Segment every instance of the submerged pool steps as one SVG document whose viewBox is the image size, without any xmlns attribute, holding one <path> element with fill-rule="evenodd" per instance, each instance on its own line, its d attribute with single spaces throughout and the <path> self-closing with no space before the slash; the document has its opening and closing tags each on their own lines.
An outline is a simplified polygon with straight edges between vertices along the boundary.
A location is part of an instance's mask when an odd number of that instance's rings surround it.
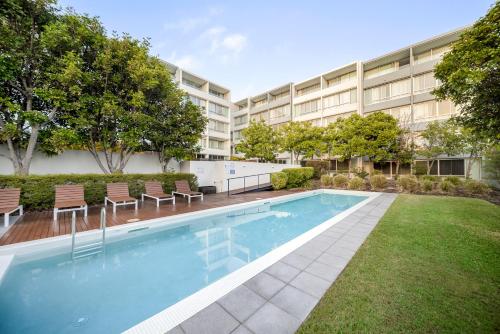
<svg viewBox="0 0 500 334">
<path fill-rule="evenodd" d="M 94 255 L 103 252 L 105 244 L 106 218 L 106 213 L 105 208 L 102 208 L 100 218 L 100 228 L 102 231 L 102 238 L 100 241 L 86 244 L 76 247 L 76 214 L 73 210 L 72 217 L 72 243 L 71 254 L 72 260 L 74 260 Z"/>
</svg>

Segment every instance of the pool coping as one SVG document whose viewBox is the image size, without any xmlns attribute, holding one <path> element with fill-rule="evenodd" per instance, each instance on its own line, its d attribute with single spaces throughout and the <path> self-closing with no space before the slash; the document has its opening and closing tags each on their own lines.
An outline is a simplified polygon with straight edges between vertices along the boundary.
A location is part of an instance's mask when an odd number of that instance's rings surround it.
<svg viewBox="0 0 500 334">
<path fill-rule="evenodd" d="M 111 241 L 116 238 L 127 237 L 126 233 L 145 227 L 150 228 L 173 227 L 180 226 L 184 222 L 193 218 L 221 213 L 228 210 L 241 209 L 263 204 L 285 202 L 291 199 L 307 197 L 322 193 L 363 196 L 368 198 L 335 216 L 297 237 L 224 277 L 130 328 L 125 333 L 163 333 L 173 329 L 180 324 L 215 302 L 253 277 L 257 275 L 330 228 L 343 219 L 369 203 L 383 193 L 343 190 L 321 189 L 252 201 L 165 217 L 158 218 L 131 223 L 126 225 L 114 226 L 107 229 L 107 236 Z M 11 255 L 10 261 L 0 262 L 0 272 L 5 273 L 11 263 L 14 256 L 25 256 L 36 253 L 40 253 L 42 258 L 45 251 L 52 250 L 59 252 L 67 252 L 71 244 L 71 235 L 65 235 L 39 240 L 29 241 L 0 247 L 0 256 Z M 78 233 L 79 242 L 89 242 L 101 236 L 101 232 L 97 230 Z"/>
</svg>

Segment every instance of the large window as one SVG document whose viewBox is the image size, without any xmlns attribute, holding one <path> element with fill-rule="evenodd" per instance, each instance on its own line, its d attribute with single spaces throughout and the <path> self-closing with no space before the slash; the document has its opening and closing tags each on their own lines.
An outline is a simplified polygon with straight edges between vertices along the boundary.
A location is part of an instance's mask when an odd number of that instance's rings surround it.
<svg viewBox="0 0 500 334">
<path fill-rule="evenodd" d="M 328 108 L 339 106 L 339 105 L 355 103 L 357 102 L 357 91 L 356 89 L 353 89 L 346 91 L 328 96 L 324 98 L 323 99 L 323 106 L 325 109 Z"/>
<path fill-rule="evenodd" d="M 215 114 L 227 117 L 228 115 L 228 107 L 224 106 L 211 102 L 209 104 L 209 112 Z"/>
<path fill-rule="evenodd" d="M 367 105 L 380 102 L 397 98 L 405 96 L 410 94 L 410 79 L 405 79 L 390 83 L 366 89 L 364 93 L 365 97 L 365 104 Z"/>
<path fill-rule="evenodd" d="M 442 101 L 438 102 L 434 101 L 428 101 L 420 103 L 414 104 L 413 108 L 414 112 L 414 120 L 423 120 L 438 117 L 444 116 L 448 116 L 455 113 L 456 109 L 454 105 L 449 101 Z"/>
<path fill-rule="evenodd" d="M 270 95 L 270 101 L 274 101 L 282 98 L 288 97 L 290 95 L 289 91 L 284 91 L 284 92 L 273 95 Z"/>
<path fill-rule="evenodd" d="M 212 89 L 209 89 L 209 94 L 222 98 L 224 98 L 225 94 L 216 90 Z"/>
<path fill-rule="evenodd" d="M 233 131 L 233 140 L 241 140 L 242 138 L 242 134 L 241 130 L 237 130 L 239 131 Z"/>
<path fill-rule="evenodd" d="M 357 112 L 346 112 L 348 113 L 344 113 L 327 117 L 323 120 L 325 120 L 325 126 L 336 121 L 340 118 L 347 118 Z"/>
<path fill-rule="evenodd" d="M 437 80 L 434 77 L 433 72 L 429 72 L 421 75 L 416 76 L 413 78 L 414 82 L 413 91 L 415 93 L 421 93 L 430 91 L 435 88 L 437 84 Z"/>
<path fill-rule="evenodd" d="M 208 125 L 208 127 L 209 129 L 214 131 L 226 133 L 228 129 L 228 124 L 226 123 L 215 120 L 210 119 Z"/>
<path fill-rule="evenodd" d="M 234 118 L 234 122 L 235 126 L 242 125 L 242 124 L 246 124 L 248 120 L 248 116 L 246 115 L 242 115 Z"/>
<path fill-rule="evenodd" d="M 264 122 L 269 122 L 269 112 L 267 111 L 263 112 L 262 112 L 254 114 L 251 115 L 250 118 L 252 121 L 256 121 L 258 122 L 262 120 L 266 121 Z"/>
<path fill-rule="evenodd" d="M 397 107 L 380 110 L 374 111 L 369 113 L 378 112 L 383 112 L 392 116 L 397 119 L 398 119 L 402 122 L 408 122 L 408 124 L 411 120 L 411 109 L 410 105 L 406 105 L 406 106 Z"/>
<path fill-rule="evenodd" d="M 223 150 L 224 148 L 224 141 L 215 140 L 213 139 L 209 139 L 209 148 L 212 149 L 216 149 Z"/>
<path fill-rule="evenodd" d="M 310 101 L 301 104 L 295 105 L 294 109 L 295 111 L 295 116 L 298 116 L 311 113 L 316 112 L 320 110 L 320 101 L 321 100 L 318 99 Z"/>
<path fill-rule="evenodd" d="M 353 71 L 340 76 L 335 77 L 331 79 L 327 80 L 327 87 L 335 86 L 341 84 L 351 81 L 356 79 L 356 73 L 357 72 Z"/>
<path fill-rule="evenodd" d="M 206 100 L 200 98 L 192 95 L 189 95 L 189 98 L 192 103 L 196 105 L 205 110 L 206 106 Z"/>
<path fill-rule="evenodd" d="M 465 175 L 465 166 L 464 159 L 440 159 L 433 163 L 430 171 L 430 175 L 434 175 L 443 176 L 452 175 L 461 176 Z M 431 161 L 427 161 L 423 160 L 424 161 L 416 161 L 416 170 L 422 173 L 426 173 L 428 167 L 431 163 Z"/>
<path fill-rule="evenodd" d="M 408 57 L 398 61 L 387 64 L 381 65 L 369 70 L 365 71 L 364 74 L 364 78 L 367 79 L 376 77 L 393 72 L 410 65 L 409 64 L 409 57 Z"/>
<path fill-rule="evenodd" d="M 418 54 L 414 56 L 414 63 L 417 64 L 423 63 L 432 60 L 441 58 L 444 54 L 450 50 L 451 46 L 449 44 L 447 45 L 436 48 L 431 49 L 425 52 Z"/>
<path fill-rule="evenodd" d="M 202 88 L 202 84 L 197 83 L 191 80 L 184 78 L 182 79 L 182 83 L 186 85 L 197 89 L 201 89 Z"/>
<path fill-rule="evenodd" d="M 267 99 L 266 98 L 255 102 L 254 105 L 255 107 L 263 105 L 267 103 Z"/>
<path fill-rule="evenodd" d="M 320 90 L 320 83 L 317 83 L 297 90 L 297 96 L 300 96 Z"/>
<path fill-rule="evenodd" d="M 274 120 L 277 119 L 283 118 L 289 116 L 290 116 L 290 105 L 288 104 L 286 105 L 275 108 L 269 110 L 270 115 L 270 119 Z"/>
</svg>

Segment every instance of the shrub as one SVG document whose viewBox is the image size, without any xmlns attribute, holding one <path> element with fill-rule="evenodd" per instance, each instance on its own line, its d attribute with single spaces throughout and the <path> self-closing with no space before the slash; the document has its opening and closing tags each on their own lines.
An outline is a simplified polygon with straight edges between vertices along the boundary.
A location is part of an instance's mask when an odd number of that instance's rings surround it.
<svg viewBox="0 0 500 334">
<path fill-rule="evenodd" d="M 370 177 L 370 184 L 372 188 L 377 189 L 381 189 L 385 188 L 387 184 L 387 180 L 385 176 L 383 175 L 374 175 Z"/>
<path fill-rule="evenodd" d="M 347 176 L 342 174 L 338 174 L 333 177 L 333 185 L 338 188 L 343 188 L 347 187 L 349 180 Z"/>
<path fill-rule="evenodd" d="M 305 182 L 313 177 L 314 173 L 314 169 L 311 167 L 301 167 L 297 168 L 286 168 L 281 171 L 287 174 L 287 188 L 295 188 L 304 186 Z"/>
<path fill-rule="evenodd" d="M 415 176 L 403 175 L 405 176 L 400 176 L 397 181 L 397 183 L 399 186 L 403 191 L 414 192 L 418 190 L 418 182 L 416 177 Z"/>
<path fill-rule="evenodd" d="M 350 180 L 348 185 L 349 189 L 356 190 L 361 190 L 363 189 L 365 184 L 363 179 L 359 177 L 355 177 Z"/>
<path fill-rule="evenodd" d="M 424 179 L 421 183 L 421 187 L 424 191 L 428 192 L 433 190 L 434 182 L 430 180 L 426 179 Z"/>
<path fill-rule="evenodd" d="M 433 182 L 439 182 L 439 178 L 438 176 L 428 175 L 422 175 L 421 178 L 421 180 L 427 180 Z"/>
<path fill-rule="evenodd" d="M 285 188 L 287 186 L 287 182 L 288 178 L 287 174 L 283 172 L 277 172 L 271 174 L 271 184 L 274 190 L 277 190 Z"/>
<path fill-rule="evenodd" d="M 379 170 L 374 169 L 370 174 L 371 176 L 378 175 L 382 175 L 383 173 Z"/>
<path fill-rule="evenodd" d="M 464 185 L 464 189 L 467 193 L 472 194 L 487 194 L 490 190 L 487 184 L 484 183 L 476 180 L 469 179 L 465 181 Z"/>
<path fill-rule="evenodd" d="M 354 174 L 358 177 L 362 178 L 363 179 L 365 178 L 370 174 L 367 172 L 363 169 L 359 167 L 355 169 Z"/>
<path fill-rule="evenodd" d="M 324 186 L 329 187 L 327 186 L 332 186 L 333 182 L 333 177 L 330 176 L 325 174 L 326 175 L 322 175 L 320 181 L 321 179 L 321 185 Z"/>
<path fill-rule="evenodd" d="M 440 189 L 444 192 L 452 192 L 454 191 L 456 187 L 455 186 L 452 182 L 445 180 L 443 180 L 439 185 Z"/>
<path fill-rule="evenodd" d="M 463 179 L 457 176 L 448 176 L 444 178 L 444 180 L 449 182 L 456 186 L 461 186 L 463 183 Z"/>
<path fill-rule="evenodd" d="M 85 200 L 89 205 L 102 204 L 106 193 L 106 183 L 121 182 L 127 182 L 129 186 L 130 196 L 138 198 L 145 191 L 144 186 L 144 181 L 161 181 L 165 192 L 168 193 L 175 189 L 175 180 L 188 180 L 192 189 L 197 189 L 197 179 L 194 174 L 182 173 L 163 173 L 159 174 L 114 174 L 110 175 L 96 174 L 71 174 L 16 176 L 0 176 L 0 188 L 13 187 L 21 187 L 21 203 L 27 210 L 40 210 L 53 208 L 55 196 L 55 185 L 70 184 L 84 184 Z"/>
<path fill-rule="evenodd" d="M 328 172 L 329 168 L 329 162 L 324 160 L 307 160 L 305 164 L 306 167 L 312 167 L 314 170 L 314 176 L 312 176 L 316 179 L 319 179 L 320 177 Z"/>
</svg>

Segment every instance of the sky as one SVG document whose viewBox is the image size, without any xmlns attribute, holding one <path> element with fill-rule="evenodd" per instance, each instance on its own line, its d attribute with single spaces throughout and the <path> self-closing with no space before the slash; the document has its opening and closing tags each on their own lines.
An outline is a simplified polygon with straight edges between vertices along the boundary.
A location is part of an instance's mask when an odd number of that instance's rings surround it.
<svg viewBox="0 0 500 334">
<path fill-rule="evenodd" d="M 110 0 L 60 0 L 59 5 L 100 18 L 108 32 L 125 32 L 138 39 L 149 38 L 151 43 L 151 53 L 216 83 L 230 89 L 233 101 L 260 93 L 289 82 L 298 82 L 356 60 L 367 60 L 445 32 L 471 24 L 487 12 L 495 0 L 422 0 L 414 1 L 364 0 L 323 1 L 283 0 L 212 1 Z"/>
</svg>

